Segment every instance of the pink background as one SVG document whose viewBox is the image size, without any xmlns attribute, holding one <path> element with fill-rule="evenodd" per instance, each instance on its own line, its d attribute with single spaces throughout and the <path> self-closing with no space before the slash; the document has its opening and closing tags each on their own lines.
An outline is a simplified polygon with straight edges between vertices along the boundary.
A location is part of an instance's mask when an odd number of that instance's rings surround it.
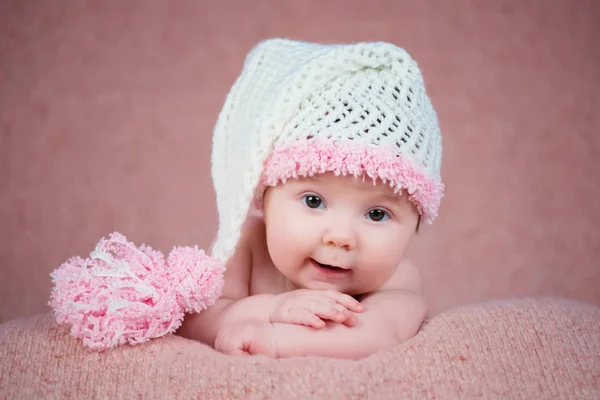
<svg viewBox="0 0 600 400">
<path fill-rule="evenodd" d="M 444 135 L 443 176 L 448 187 L 438 222 L 423 231 L 412 249 L 413 259 L 423 269 L 432 313 L 461 304 L 508 296 L 555 295 L 600 304 L 600 133 L 600 1 L 390 1 L 177 1 L 47 1 L 0 1 L 0 321 L 44 311 L 51 284 L 48 274 L 71 255 L 87 256 L 99 238 L 117 229 L 134 241 L 167 251 L 174 245 L 209 245 L 216 230 L 217 219 L 210 173 L 211 132 L 225 96 L 241 68 L 244 55 L 258 40 L 273 36 L 322 42 L 390 41 L 407 49 L 420 62 Z"/>
</svg>

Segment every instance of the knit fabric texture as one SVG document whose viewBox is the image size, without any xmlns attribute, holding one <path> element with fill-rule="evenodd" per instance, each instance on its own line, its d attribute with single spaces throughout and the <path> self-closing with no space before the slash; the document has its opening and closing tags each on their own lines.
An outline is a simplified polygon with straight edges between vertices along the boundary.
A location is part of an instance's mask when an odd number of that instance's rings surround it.
<svg viewBox="0 0 600 400">
<path fill-rule="evenodd" d="M 431 222 L 436 218 L 444 188 L 440 175 L 442 141 L 436 114 L 426 91 L 421 73 L 416 63 L 406 51 L 392 44 L 380 42 L 339 45 L 318 44 L 281 39 L 269 39 L 258 44 L 247 56 L 241 73 L 227 97 L 214 130 L 212 161 L 212 175 L 216 193 L 220 227 L 211 254 L 224 263 L 232 255 L 240 236 L 241 229 L 253 201 L 259 202 L 266 187 L 276 185 L 291 179 L 329 172 L 376 180 L 389 185 L 400 195 L 407 194 L 425 221 Z"/>
<path fill-rule="evenodd" d="M 123 346 L 104 353 L 92 352 L 70 337 L 66 325 L 57 325 L 50 315 L 38 315 L 0 324 L 0 399 L 228 399 L 302 399 L 419 399 L 492 399 L 555 400 L 559 399 L 596 400 L 600 399 L 600 307 L 558 299 L 511 299 L 467 305 L 438 314 L 428 320 L 419 334 L 407 341 L 357 361 L 315 357 L 302 357 L 276 360 L 261 356 L 239 357 L 224 355 L 199 342 L 172 335 L 137 346 Z"/>
</svg>

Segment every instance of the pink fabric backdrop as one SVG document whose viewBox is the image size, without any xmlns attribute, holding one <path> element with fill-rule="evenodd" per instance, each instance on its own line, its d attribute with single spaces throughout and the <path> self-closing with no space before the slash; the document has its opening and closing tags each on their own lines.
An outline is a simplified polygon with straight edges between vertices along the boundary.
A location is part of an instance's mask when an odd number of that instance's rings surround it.
<svg viewBox="0 0 600 400">
<path fill-rule="evenodd" d="M 340 42 L 383 39 L 404 47 L 420 62 L 444 135 L 443 175 L 448 187 L 438 223 L 423 231 L 411 254 L 424 271 L 432 312 L 487 298 L 526 295 L 558 295 L 600 304 L 600 229 L 600 164 L 597 159 L 600 149 L 600 1 L 566 1 L 390 1 L 211 2 L 63 1 L 43 2 L 2 0 L 0 10 L 0 321 L 44 311 L 50 287 L 48 273 L 73 254 L 86 256 L 100 237 L 117 229 L 136 242 L 145 242 L 166 252 L 174 245 L 210 245 L 217 223 L 210 173 L 211 131 L 226 93 L 240 70 L 244 55 L 258 40 L 275 35 L 310 41 Z"/>
</svg>

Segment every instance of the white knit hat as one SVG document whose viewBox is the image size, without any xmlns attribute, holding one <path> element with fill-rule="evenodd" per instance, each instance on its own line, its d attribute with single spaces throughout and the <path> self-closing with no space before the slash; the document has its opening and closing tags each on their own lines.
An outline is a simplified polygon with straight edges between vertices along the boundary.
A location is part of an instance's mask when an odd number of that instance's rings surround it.
<svg viewBox="0 0 600 400">
<path fill-rule="evenodd" d="M 261 198 L 266 186 L 277 184 L 291 178 L 329 172 L 380 179 L 398 191 L 404 189 L 425 220 L 431 223 L 436 217 L 444 189 L 440 175 L 441 153 L 441 137 L 436 114 L 427 95 L 419 67 L 407 52 L 389 43 L 360 43 L 348 45 L 324 45 L 280 39 L 269 39 L 258 44 L 247 56 L 241 73 L 227 97 L 214 130 L 212 160 L 212 176 L 216 192 L 219 221 L 218 233 L 211 254 L 225 264 L 233 253 L 240 237 L 240 232 L 253 200 Z"/>
</svg>

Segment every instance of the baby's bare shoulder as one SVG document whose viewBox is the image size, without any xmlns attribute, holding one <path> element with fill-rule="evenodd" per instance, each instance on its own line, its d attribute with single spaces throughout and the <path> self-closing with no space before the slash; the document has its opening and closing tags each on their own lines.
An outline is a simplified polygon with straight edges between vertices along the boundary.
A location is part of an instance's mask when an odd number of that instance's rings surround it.
<svg viewBox="0 0 600 400">
<path fill-rule="evenodd" d="M 254 215 L 250 214 L 247 219 L 243 227 L 242 236 L 241 240 L 246 243 L 251 253 L 256 253 L 260 251 L 261 246 L 261 242 L 259 239 L 264 237 L 266 234 L 266 230 L 265 225 L 263 219 L 259 216 Z"/>
<path fill-rule="evenodd" d="M 253 241 L 257 234 L 259 234 L 260 224 L 256 217 L 249 215 L 242 228 L 240 237 L 234 253 L 227 263 L 224 278 L 225 282 L 222 297 L 236 300 L 250 295 L 250 282 L 252 274 L 253 252 L 254 245 Z"/>
<path fill-rule="evenodd" d="M 423 292 L 421 274 L 415 264 L 408 259 L 403 259 L 392 276 L 379 290 L 405 290 L 420 294 Z"/>
</svg>

